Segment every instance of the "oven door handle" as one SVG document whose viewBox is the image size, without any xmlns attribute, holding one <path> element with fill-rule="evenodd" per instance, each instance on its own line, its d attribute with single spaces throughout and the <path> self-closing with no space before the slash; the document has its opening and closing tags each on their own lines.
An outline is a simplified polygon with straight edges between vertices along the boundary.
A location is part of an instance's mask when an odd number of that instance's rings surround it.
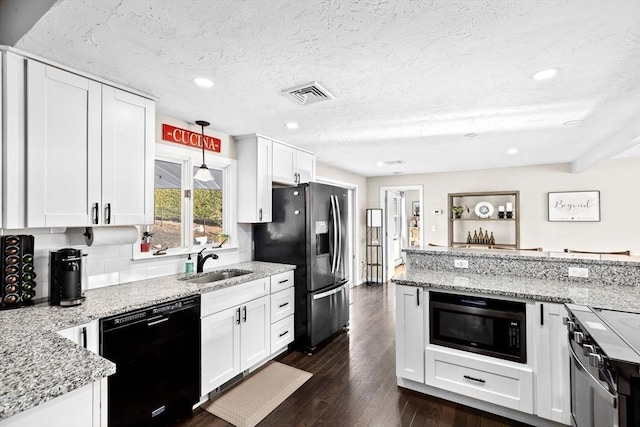
<svg viewBox="0 0 640 427">
<path fill-rule="evenodd" d="M 573 360 L 576 364 L 578 369 L 584 372 L 584 374 L 588 376 L 591 382 L 595 384 L 603 391 L 609 395 L 612 399 L 612 403 L 615 408 L 617 405 L 617 401 L 618 395 L 615 391 L 611 392 L 610 387 L 604 387 L 600 381 L 592 375 L 588 368 L 583 364 L 579 357 L 575 352 L 570 342 L 568 346 Z"/>
</svg>

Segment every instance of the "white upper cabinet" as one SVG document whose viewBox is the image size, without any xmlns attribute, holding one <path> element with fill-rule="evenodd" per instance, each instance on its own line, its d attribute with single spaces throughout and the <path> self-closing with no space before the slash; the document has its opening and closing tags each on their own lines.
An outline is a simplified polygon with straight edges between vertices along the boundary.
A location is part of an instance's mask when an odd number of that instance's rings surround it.
<svg viewBox="0 0 640 427">
<path fill-rule="evenodd" d="M 270 222 L 272 218 L 272 155 L 272 141 L 259 135 L 236 137 L 237 142 L 238 178 L 238 223 L 253 223 Z"/>
<path fill-rule="evenodd" d="M 4 102 L 11 107 L 11 114 L 7 115 L 7 130 L 4 142 L 6 156 L 2 163 L 6 170 L 3 199 L 6 207 L 3 224 L 5 228 L 66 227 L 81 227 L 93 225 L 133 225 L 153 223 L 153 169 L 155 118 L 155 106 L 153 100 L 109 86 L 85 76 L 49 64 L 4 52 L 7 72 L 3 77 L 4 83 L 13 89 L 5 94 Z"/>
<path fill-rule="evenodd" d="M 102 218 L 102 224 L 153 224 L 154 133 L 155 105 L 153 101 L 141 97 L 112 87 L 102 86 L 103 119 L 102 138 L 102 209 L 105 214 Z"/>
<path fill-rule="evenodd" d="M 306 183 L 311 182 L 315 180 L 315 155 L 311 153 L 297 149 L 296 154 L 296 168 L 298 176 L 298 183 Z"/>
<path fill-rule="evenodd" d="M 315 178 L 315 157 L 313 154 L 273 140 L 273 182 L 292 185 L 309 182 Z"/>
<path fill-rule="evenodd" d="M 34 61 L 27 61 L 27 89 L 26 114 L 27 142 L 26 146 L 27 174 L 27 227 L 85 226 L 90 224 L 89 200 L 91 193 L 89 183 L 100 178 L 100 168 L 88 170 L 92 158 L 100 155 L 101 103 L 101 85 L 86 78 Z"/>
</svg>

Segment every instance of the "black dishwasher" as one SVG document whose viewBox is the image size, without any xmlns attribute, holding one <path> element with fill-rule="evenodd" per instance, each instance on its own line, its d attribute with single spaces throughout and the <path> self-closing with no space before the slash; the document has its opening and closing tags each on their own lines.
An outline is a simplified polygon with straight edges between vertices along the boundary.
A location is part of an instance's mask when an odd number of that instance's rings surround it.
<svg viewBox="0 0 640 427">
<path fill-rule="evenodd" d="M 200 381 L 200 296 L 178 300 L 106 318 L 100 319 L 100 351 L 102 356 L 117 364 L 117 372 L 108 378 L 108 426 L 159 426 L 170 425 L 191 412 L 193 406 L 199 401 Z"/>
</svg>

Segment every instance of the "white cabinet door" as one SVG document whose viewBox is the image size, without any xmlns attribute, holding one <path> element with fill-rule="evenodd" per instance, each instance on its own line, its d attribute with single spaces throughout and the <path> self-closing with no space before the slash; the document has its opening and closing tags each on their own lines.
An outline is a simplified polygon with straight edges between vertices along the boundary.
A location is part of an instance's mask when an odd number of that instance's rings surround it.
<svg viewBox="0 0 640 427">
<path fill-rule="evenodd" d="M 425 379 L 425 337 L 424 330 L 425 326 L 424 315 L 427 303 L 424 290 L 419 287 L 396 285 L 396 376 L 423 383 Z"/>
<path fill-rule="evenodd" d="M 106 426 L 106 418 L 101 420 L 100 411 L 101 381 L 92 383 L 41 404 L 31 409 L 4 420 L 0 421 L 0 427 L 37 427 L 41 426 L 54 427 L 95 427 Z"/>
<path fill-rule="evenodd" d="M 155 105 L 153 101 L 109 86 L 102 86 L 102 204 L 100 223 L 105 225 L 148 224 L 153 223 L 153 177 Z"/>
<path fill-rule="evenodd" d="M 307 183 L 313 181 L 315 177 L 315 156 L 311 153 L 305 151 L 299 150 L 294 147 L 273 141 L 273 181 L 278 183 L 290 185 L 296 185 L 302 183 Z"/>
<path fill-rule="evenodd" d="M 570 392 L 569 363 L 570 363 L 566 328 L 563 324 L 563 318 L 568 316 L 567 311 L 562 304 L 535 302 L 535 308 L 536 318 L 534 330 L 535 368 L 537 373 L 536 384 L 537 416 L 565 424 L 570 424 Z"/>
<path fill-rule="evenodd" d="M 273 141 L 273 182 L 276 182 L 284 184 L 294 185 L 297 183 L 296 166 L 296 155 L 297 150 L 295 148 Z"/>
<path fill-rule="evenodd" d="M 204 395 L 228 381 L 241 372 L 240 361 L 240 307 L 235 307 L 204 317 L 201 321 L 201 395 Z"/>
<path fill-rule="evenodd" d="M 242 320 L 241 321 L 241 370 L 243 371 L 258 363 L 270 355 L 271 351 L 270 344 L 270 309 L 269 298 L 265 296 L 247 303 L 242 306 L 241 311 Z"/>
<path fill-rule="evenodd" d="M 96 320 L 89 323 L 72 327 L 59 331 L 57 333 L 68 339 L 96 354 L 99 354 L 99 322 Z"/>
<path fill-rule="evenodd" d="M 272 214 L 272 141 L 263 137 L 255 135 L 237 138 L 238 182 L 238 222 L 245 223 L 252 223 L 271 222 Z"/>
<path fill-rule="evenodd" d="M 100 177 L 100 168 L 88 169 L 99 157 L 101 118 L 101 85 L 86 78 L 34 61 L 27 61 L 27 201 L 27 227 L 86 226 L 91 224 L 90 198 L 92 197 L 88 184 L 89 172 Z"/>
<path fill-rule="evenodd" d="M 299 150 L 297 150 L 296 155 L 296 171 L 298 175 L 297 180 L 298 183 L 306 183 L 314 181 L 315 177 L 315 156 L 314 154 Z"/>
</svg>

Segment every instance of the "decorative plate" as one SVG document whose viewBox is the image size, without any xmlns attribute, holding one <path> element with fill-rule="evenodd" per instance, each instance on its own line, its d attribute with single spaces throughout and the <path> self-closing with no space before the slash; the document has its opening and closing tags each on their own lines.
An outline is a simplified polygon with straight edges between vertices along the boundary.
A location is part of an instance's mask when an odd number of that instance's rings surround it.
<svg viewBox="0 0 640 427">
<path fill-rule="evenodd" d="M 475 207 L 474 211 L 477 216 L 481 218 L 490 218 L 494 211 L 494 208 L 492 204 L 488 202 L 479 202 Z"/>
</svg>

